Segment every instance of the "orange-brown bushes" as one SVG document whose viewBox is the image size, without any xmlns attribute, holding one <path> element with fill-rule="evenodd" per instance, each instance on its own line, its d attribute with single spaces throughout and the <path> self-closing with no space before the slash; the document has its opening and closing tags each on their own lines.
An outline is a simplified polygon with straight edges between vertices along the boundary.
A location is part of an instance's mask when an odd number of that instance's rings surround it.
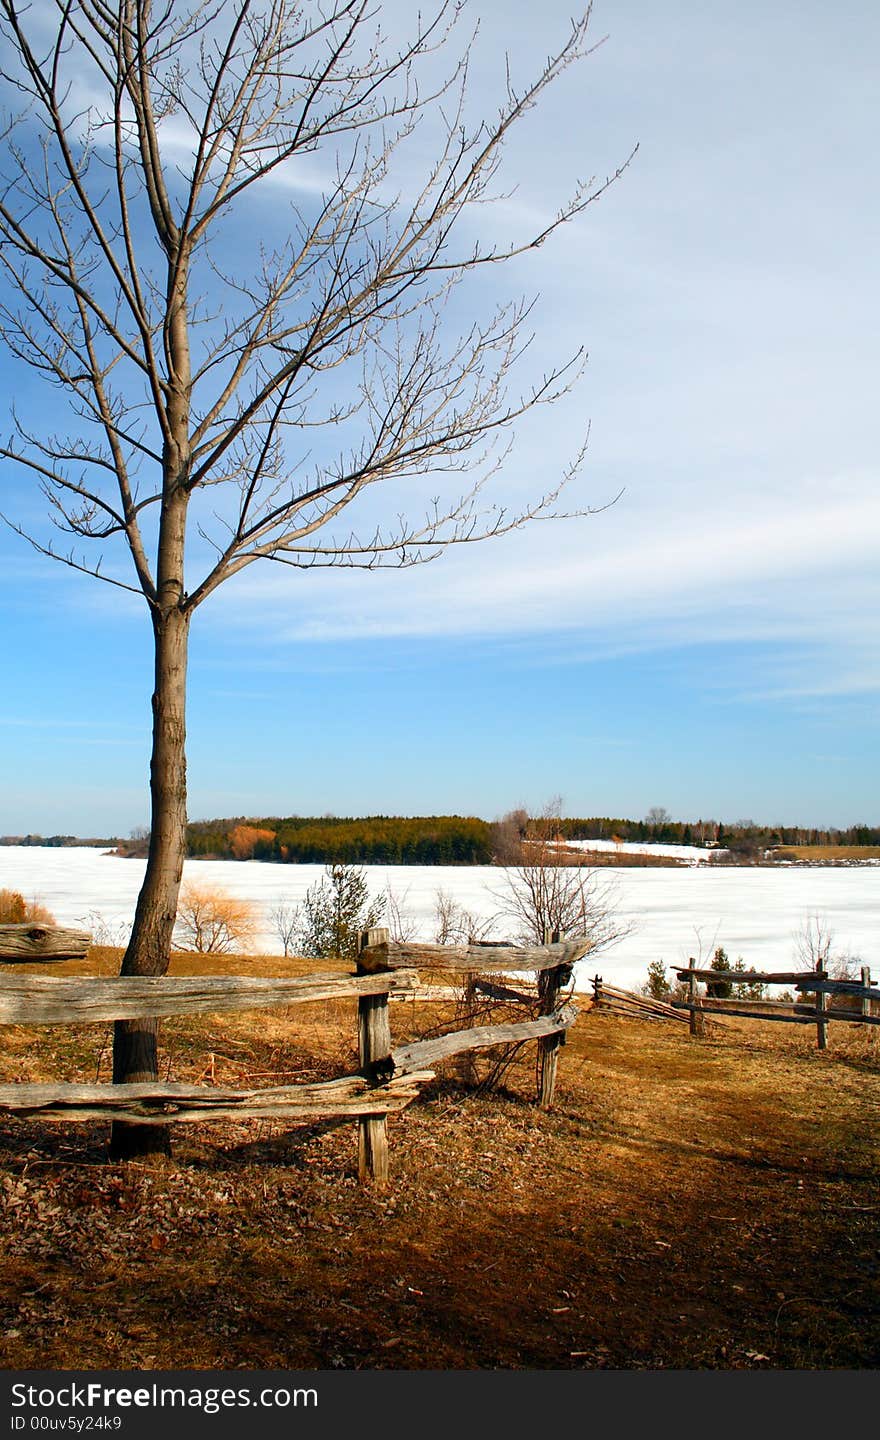
<svg viewBox="0 0 880 1440">
<path fill-rule="evenodd" d="M 179 897 L 175 941 L 181 948 L 203 954 L 224 954 L 249 950 L 253 941 L 257 926 L 257 911 L 251 903 L 212 888 L 191 883 L 184 886 Z"/>
<path fill-rule="evenodd" d="M 54 918 L 47 908 L 35 899 L 26 901 L 20 892 L 7 889 L 0 889 L 0 924 L 20 924 L 32 921 L 51 925 L 55 923 Z"/>
</svg>

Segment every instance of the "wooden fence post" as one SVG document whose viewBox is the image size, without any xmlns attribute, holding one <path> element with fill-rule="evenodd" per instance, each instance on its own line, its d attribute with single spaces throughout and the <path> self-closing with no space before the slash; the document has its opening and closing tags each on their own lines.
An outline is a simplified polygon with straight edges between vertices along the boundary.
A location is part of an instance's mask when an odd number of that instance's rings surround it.
<svg viewBox="0 0 880 1440">
<path fill-rule="evenodd" d="M 539 1043 L 539 1075 L 537 1099 L 540 1109 L 549 1110 L 553 1103 L 558 1065 L 558 1053 L 564 1037 L 560 1034 L 554 1034 L 541 1039 Z M 541 971 L 539 977 L 540 1014 L 552 1015 L 557 1008 L 561 981 L 561 967 Z M 559 943 L 561 932 L 544 930 L 544 944 Z"/>
<path fill-rule="evenodd" d="M 383 1062 L 387 1071 L 391 1050 L 391 1041 L 388 998 L 386 994 L 361 996 L 358 1002 L 358 1038 L 361 1071 L 372 1084 L 382 1078 Z M 358 1170 L 361 1183 L 368 1179 L 382 1185 L 388 1182 L 388 1149 L 386 1116 L 370 1117 L 359 1119 Z M 373 928 L 360 933 L 358 940 L 358 954 L 367 946 L 388 942 L 391 933 L 385 928 Z M 358 960 L 358 973 L 364 973 Z"/>
<path fill-rule="evenodd" d="M 463 1026 L 474 1027 L 477 1008 L 477 972 L 466 972 L 464 976 L 463 999 Z M 464 1083 L 474 1086 L 478 1083 L 478 1074 L 474 1052 L 466 1052 L 460 1059 L 460 1076 Z M 476 936 L 468 934 L 468 945 L 476 943 Z"/>
<path fill-rule="evenodd" d="M 827 1047 L 827 1022 L 825 1018 L 825 1012 L 828 1007 L 829 995 L 823 991 L 817 991 L 816 996 L 817 1032 L 817 1048 L 824 1051 Z M 816 962 L 815 970 L 818 981 L 828 978 L 821 959 Z"/>
<path fill-rule="evenodd" d="M 705 1031 L 703 1014 L 697 1007 L 696 981 L 693 973 L 697 967 L 695 957 L 689 957 L 688 966 L 690 972 L 688 978 L 688 1001 L 690 1006 L 689 1015 L 689 1035 L 702 1037 Z"/>
<path fill-rule="evenodd" d="M 869 966 L 861 966 L 861 984 L 866 989 L 870 989 L 871 985 L 871 972 Z M 872 1002 L 869 996 L 863 996 L 861 1003 L 861 1013 L 863 1017 L 870 1017 L 872 1014 Z M 872 1042 L 876 1042 L 876 1028 L 873 1026 L 868 1026 L 868 1033 Z"/>
</svg>

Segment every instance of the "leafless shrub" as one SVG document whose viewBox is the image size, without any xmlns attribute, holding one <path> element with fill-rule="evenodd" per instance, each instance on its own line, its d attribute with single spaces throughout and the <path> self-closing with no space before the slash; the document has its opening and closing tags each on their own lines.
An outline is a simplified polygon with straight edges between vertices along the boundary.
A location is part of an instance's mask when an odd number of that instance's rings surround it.
<svg viewBox="0 0 880 1440">
<path fill-rule="evenodd" d="M 817 913 L 809 913 L 793 936 L 796 962 L 801 969 L 808 970 L 823 969 L 832 979 L 858 979 L 863 961 L 860 956 L 836 948 L 834 932 L 825 917 Z"/>
<path fill-rule="evenodd" d="M 416 939 L 419 922 L 405 909 L 410 890 L 406 890 L 401 897 L 389 884 L 386 888 L 385 909 L 384 916 L 392 941 L 403 943 Z"/>
<path fill-rule="evenodd" d="M 483 918 L 464 908 L 450 893 L 439 888 L 435 893 L 433 941 L 438 944 L 464 944 L 484 941 L 490 936 L 495 922 L 495 917 Z"/>
<path fill-rule="evenodd" d="M 300 905 L 295 905 L 282 901 L 272 907 L 269 914 L 270 921 L 275 934 L 282 946 L 283 955 L 286 959 L 294 951 L 296 938 L 301 925 L 302 914 Z"/>
<path fill-rule="evenodd" d="M 124 921 L 110 921 L 99 911 L 91 910 L 85 915 L 77 918 L 76 923 L 89 932 L 93 947 L 124 948 L 128 942 L 130 931 L 130 925 Z"/>
<path fill-rule="evenodd" d="M 834 939 L 833 933 L 824 917 L 815 912 L 806 916 L 800 927 L 793 935 L 796 962 L 803 970 L 828 969 L 831 958 Z"/>
<path fill-rule="evenodd" d="M 865 962 L 863 956 L 846 951 L 835 955 L 831 962 L 830 975 L 832 979 L 849 980 L 860 980 L 861 972 Z"/>
<path fill-rule="evenodd" d="M 181 947 L 202 954 L 223 954 L 250 949 L 256 929 L 256 913 L 254 907 L 248 902 L 208 887 L 188 883 L 181 890 L 174 936 Z"/>
</svg>

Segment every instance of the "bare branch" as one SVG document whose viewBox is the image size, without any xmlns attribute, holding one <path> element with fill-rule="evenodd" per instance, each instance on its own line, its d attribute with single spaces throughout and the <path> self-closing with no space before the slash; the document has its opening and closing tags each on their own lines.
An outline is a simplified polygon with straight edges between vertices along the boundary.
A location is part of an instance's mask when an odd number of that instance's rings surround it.
<svg viewBox="0 0 880 1440">
<path fill-rule="evenodd" d="M 510 383 L 529 345 L 530 304 L 503 306 L 456 337 L 449 324 L 449 295 L 479 269 L 541 247 L 604 193 L 633 157 L 602 182 L 581 179 L 557 209 L 522 239 L 455 245 L 465 211 L 491 201 L 507 136 L 568 67 L 592 53 L 589 6 L 523 88 L 510 79 L 495 117 L 473 126 L 466 124 L 467 54 L 427 88 L 418 85 L 418 66 L 449 41 L 461 6 L 440 0 L 428 18 L 414 17 L 411 39 L 389 44 L 366 0 L 332 0 L 320 7 L 279 0 L 219 0 L 185 7 L 146 0 L 55 0 L 56 23 L 48 41 L 14 0 L 0 0 L 10 55 L 3 72 L 28 106 L 6 130 L 11 166 L 0 192 L 0 257 L 21 298 L 22 314 L 2 313 L 3 335 L 13 354 L 69 392 L 74 420 L 98 426 L 102 445 L 87 444 L 78 432 L 49 442 L 20 431 L 3 453 L 39 478 L 61 523 L 91 541 L 122 533 L 147 601 L 190 611 L 228 577 L 260 558 L 297 567 L 411 565 L 435 558 L 449 547 L 497 537 L 536 520 L 595 514 L 605 506 L 559 506 L 560 495 L 582 466 L 587 442 L 543 493 L 517 506 L 483 502 L 486 486 L 502 472 L 496 442 L 530 411 L 559 399 L 575 383 L 585 357 L 576 354 L 518 393 Z M 333 176 L 313 199 L 293 193 L 292 225 L 277 249 L 266 248 L 255 267 L 230 263 L 223 226 L 243 218 L 242 202 L 274 185 L 278 198 L 304 158 L 320 154 Z M 382 481 L 411 485 L 465 471 L 472 477 L 461 493 L 381 525 L 332 533 L 348 509 Z M 237 502 L 193 522 L 217 556 L 198 584 L 186 586 L 182 568 L 188 509 L 198 491 L 236 486 Z M 394 195 L 393 166 L 421 116 L 431 111 L 442 121 L 440 140 L 421 182 Z M 291 442 L 307 428 L 358 424 L 362 436 L 332 459 L 294 458 Z M 139 516 L 157 505 L 155 565 L 149 561 Z M 158 479 L 142 499 L 135 489 L 137 467 L 153 465 Z M 223 298 L 211 314 L 202 301 L 220 280 Z M 36 143 L 44 160 L 39 168 L 27 163 Z M 102 492 L 100 475 L 115 483 L 116 497 Z"/>
<path fill-rule="evenodd" d="M 3 513 L 0 511 L 0 519 L 36 550 L 44 556 L 113 586 L 137 595 L 142 594 L 139 589 L 104 573 L 101 569 L 101 559 L 93 566 L 76 560 L 73 552 L 63 555 L 54 550 L 51 544 L 46 545 L 42 543 Z"/>
</svg>

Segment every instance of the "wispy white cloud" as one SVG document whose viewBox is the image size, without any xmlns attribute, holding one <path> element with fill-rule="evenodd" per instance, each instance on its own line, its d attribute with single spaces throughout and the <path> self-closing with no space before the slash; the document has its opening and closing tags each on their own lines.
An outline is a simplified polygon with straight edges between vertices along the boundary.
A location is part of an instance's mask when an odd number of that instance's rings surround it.
<svg viewBox="0 0 880 1440">
<path fill-rule="evenodd" d="M 686 506 L 620 507 L 582 522 L 534 527 L 508 540 L 448 555 L 422 569 L 395 574 L 312 573 L 297 583 L 271 569 L 249 571 L 218 609 L 218 621 L 257 636 L 260 647 L 268 653 L 304 643 L 457 637 L 509 639 L 547 634 L 582 641 L 599 655 L 671 646 L 752 642 L 826 649 L 834 662 L 821 676 L 794 674 L 775 689 L 778 695 L 870 692 L 878 686 L 880 659 L 873 618 L 880 603 L 880 500 L 860 475 L 840 477 L 833 494 L 805 482 L 799 494 L 691 495 Z M 265 630 L 258 621 L 265 613 L 274 618 Z"/>
</svg>

